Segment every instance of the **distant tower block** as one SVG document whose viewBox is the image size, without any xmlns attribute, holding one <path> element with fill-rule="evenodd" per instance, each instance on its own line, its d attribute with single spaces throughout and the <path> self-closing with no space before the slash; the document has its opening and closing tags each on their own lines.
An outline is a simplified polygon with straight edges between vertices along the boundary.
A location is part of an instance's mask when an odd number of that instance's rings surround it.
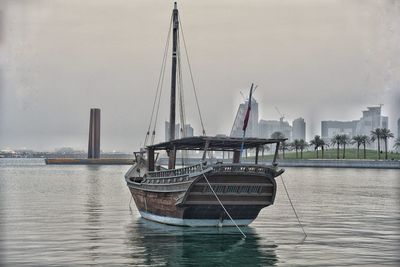
<svg viewBox="0 0 400 267">
<path fill-rule="evenodd" d="M 398 129 L 397 137 L 400 138 L 400 118 L 399 118 L 397 123 Z"/>
<path fill-rule="evenodd" d="M 100 158 L 100 109 L 94 108 L 93 107 L 90 111 L 90 118 L 89 133 L 88 154 L 88 158 Z"/>
</svg>

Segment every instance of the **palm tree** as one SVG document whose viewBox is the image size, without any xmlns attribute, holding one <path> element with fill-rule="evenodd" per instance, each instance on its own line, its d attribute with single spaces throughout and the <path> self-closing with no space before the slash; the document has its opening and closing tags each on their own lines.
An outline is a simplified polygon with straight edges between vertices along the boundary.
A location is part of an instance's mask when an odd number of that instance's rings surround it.
<svg viewBox="0 0 400 267">
<path fill-rule="evenodd" d="M 323 139 L 320 139 L 319 142 L 319 146 L 321 147 L 322 153 L 322 160 L 324 157 L 324 150 L 325 146 L 328 146 Z"/>
<path fill-rule="evenodd" d="M 290 144 L 293 149 L 295 149 L 296 155 L 296 159 L 298 159 L 298 152 L 300 144 L 300 140 L 296 139 Z"/>
<path fill-rule="evenodd" d="M 314 150 L 316 151 L 317 158 L 319 158 L 318 149 L 320 147 L 321 143 L 321 139 L 319 135 L 317 135 L 310 141 L 310 145 L 314 146 Z"/>
<path fill-rule="evenodd" d="M 264 159 L 265 151 L 269 151 L 270 149 L 271 148 L 267 145 L 263 145 L 262 148 L 262 156 Z"/>
<path fill-rule="evenodd" d="M 351 144 L 356 144 L 357 146 L 357 159 L 359 159 L 359 149 L 362 143 L 362 135 L 355 135 L 357 136 L 353 136 L 352 139 Z"/>
<path fill-rule="evenodd" d="M 357 159 L 359 159 L 359 149 L 362 143 L 362 135 L 355 135 L 357 136 L 353 136 L 352 139 L 351 144 L 356 144 L 357 146 Z"/>
<path fill-rule="evenodd" d="M 394 138 L 394 134 L 388 129 L 386 128 L 382 128 L 381 130 L 382 138 L 384 142 L 385 146 L 385 160 L 387 160 L 388 159 L 387 154 L 387 145 L 388 139 L 393 138 Z"/>
<path fill-rule="evenodd" d="M 362 139 L 364 159 L 366 159 L 366 144 L 369 144 L 370 142 L 370 138 L 366 135 L 361 135 Z"/>
<path fill-rule="evenodd" d="M 400 149 L 400 137 L 396 138 L 396 139 L 393 147 L 398 150 Z"/>
<path fill-rule="evenodd" d="M 348 135 L 347 134 L 343 134 L 342 136 L 341 134 L 340 140 L 341 138 L 341 143 L 343 146 L 343 159 L 345 159 L 345 154 L 346 144 L 349 144 L 350 143 L 350 139 Z"/>
<path fill-rule="evenodd" d="M 281 147 L 280 145 L 282 152 L 282 158 L 285 159 L 285 151 L 290 147 L 290 143 L 289 145 L 286 141 L 282 141 L 281 143 Z"/>
<path fill-rule="evenodd" d="M 285 137 L 282 132 L 277 131 L 273 133 L 272 132 L 271 137 L 273 139 L 284 139 Z"/>
<path fill-rule="evenodd" d="M 272 132 L 271 137 L 273 139 L 283 139 L 286 137 L 280 132 L 278 131 L 273 133 Z M 280 143 L 281 149 L 283 153 L 283 160 L 285 156 L 285 150 L 287 147 L 287 145 L 285 141 L 284 141 Z"/>
<path fill-rule="evenodd" d="M 339 152 L 341 141 L 341 136 L 340 134 L 336 134 L 331 140 L 331 144 L 334 146 L 335 145 L 337 145 L 337 159 L 339 159 Z"/>
<path fill-rule="evenodd" d="M 378 159 L 380 159 L 380 139 L 382 139 L 382 129 L 378 128 L 374 129 L 376 130 L 371 131 L 371 141 L 375 142 L 373 141 L 377 140 L 378 142 Z"/>
<path fill-rule="evenodd" d="M 364 159 L 366 159 L 366 144 L 369 143 L 369 137 L 365 135 L 355 135 L 357 136 L 353 136 L 351 143 L 357 145 L 357 157 L 359 160 L 359 149 L 361 145 L 363 145 L 364 153 Z"/>
<path fill-rule="evenodd" d="M 299 141 L 299 145 L 301 160 L 303 157 L 303 150 L 308 147 L 308 144 L 305 140 L 301 139 Z"/>
</svg>

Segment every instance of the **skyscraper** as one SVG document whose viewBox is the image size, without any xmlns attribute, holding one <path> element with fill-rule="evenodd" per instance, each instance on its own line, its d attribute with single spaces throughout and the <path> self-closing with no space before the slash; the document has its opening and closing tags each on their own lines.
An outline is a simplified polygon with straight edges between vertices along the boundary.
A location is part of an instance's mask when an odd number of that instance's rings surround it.
<svg viewBox="0 0 400 267">
<path fill-rule="evenodd" d="M 178 122 L 175 126 L 175 139 L 178 139 L 184 137 L 189 137 L 194 136 L 194 131 L 193 126 L 192 128 L 190 124 L 186 124 L 182 130 L 179 123 Z M 169 141 L 169 125 L 170 125 L 168 121 L 165 121 L 165 141 Z M 182 132 L 183 131 L 185 132 Z"/>
<path fill-rule="evenodd" d="M 377 128 L 388 128 L 388 117 L 386 116 L 382 116 L 381 113 L 381 106 L 377 106 L 379 107 L 367 107 L 367 110 L 363 111 L 363 116 L 359 121 L 357 124 L 356 130 L 356 134 L 369 135 L 371 131 Z"/>
<path fill-rule="evenodd" d="M 299 117 L 301 118 L 298 118 L 293 121 L 292 134 L 292 139 L 295 140 L 301 140 L 301 139 L 305 140 L 306 138 L 306 124 L 303 118 Z"/>
<path fill-rule="evenodd" d="M 356 131 L 357 125 L 359 122 L 358 120 L 355 120 L 351 121 L 321 121 L 321 136 L 324 140 L 328 140 L 334 137 L 335 135 L 340 134 L 345 134 L 351 137 L 355 135 L 356 135 Z"/>
<path fill-rule="evenodd" d="M 280 132 L 285 136 L 283 137 L 288 138 L 288 142 L 292 140 L 292 128 L 287 121 L 283 121 L 282 117 L 279 121 L 275 120 L 260 120 L 259 127 L 259 137 L 264 138 L 271 138 L 271 135 L 275 132 Z"/>
<path fill-rule="evenodd" d="M 258 109 L 258 105 L 257 101 L 253 98 L 252 97 L 251 106 L 251 110 L 247 128 L 246 131 L 246 137 L 258 137 L 259 132 L 258 127 L 258 122 L 259 116 Z M 242 128 L 243 128 L 244 119 L 246 112 L 248 108 L 248 100 L 244 101 L 246 102 L 240 104 L 238 109 L 230 135 L 232 137 L 241 137 L 243 136 L 243 132 Z"/>
<path fill-rule="evenodd" d="M 165 141 L 169 141 L 169 129 L 170 125 L 169 121 L 165 121 Z M 179 124 L 175 124 L 175 139 L 179 139 L 180 137 L 180 126 Z"/>
</svg>

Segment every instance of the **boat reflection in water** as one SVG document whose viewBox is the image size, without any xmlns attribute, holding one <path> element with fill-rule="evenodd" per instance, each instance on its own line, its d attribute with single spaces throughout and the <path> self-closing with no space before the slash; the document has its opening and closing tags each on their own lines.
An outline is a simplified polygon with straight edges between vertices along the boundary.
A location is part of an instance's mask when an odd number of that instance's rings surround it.
<svg viewBox="0 0 400 267">
<path fill-rule="evenodd" d="M 261 239 L 253 228 L 249 227 L 244 228 L 247 238 L 243 239 L 241 235 L 236 228 L 232 227 L 219 228 L 215 227 L 204 227 L 200 228 L 192 227 L 180 227 L 161 224 L 140 218 L 127 227 L 128 246 L 135 264 L 143 265 L 184 266 L 189 265 L 214 266 L 231 266 L 234 264 L 238 266 L 272 266 L 276 265 L 278 261 L 277 256 L 275 251 L 277 247 L 272 241 L 266 241 Z"/>
</svg>

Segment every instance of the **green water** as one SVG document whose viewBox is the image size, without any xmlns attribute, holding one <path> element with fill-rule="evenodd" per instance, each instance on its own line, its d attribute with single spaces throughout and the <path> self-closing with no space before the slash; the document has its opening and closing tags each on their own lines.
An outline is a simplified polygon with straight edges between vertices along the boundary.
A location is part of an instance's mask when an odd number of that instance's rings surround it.
<svg viewBox="0 0 400 267">
<path fill-rule="evenodd" d="M 400 170 L 338 169 L 288 168 L 284 176 L 285 181 L 308 236 L 305 241 L 279 179 L 278 192 L 274 206 L 263 209 L 256 221 L 248 227 L 242 228 L 248 237 L 244 240 L 236 228 L 185 228 L 162 225 L 141 219 L 133 201 L 129 209 L 130 195 L 123 178 L 128 166 L 45 166 L 42 160 L 13 160 L 1 159 L 0 164 L 0 265 L 11 266 L 46 266 L 50 265 L 65 266 L 99 265 L 106 266 L 132 265 L 137 266 L 349 266 L 362 265 L 377 266 L 387 265 L 400 266 Z"/>
</svg>

